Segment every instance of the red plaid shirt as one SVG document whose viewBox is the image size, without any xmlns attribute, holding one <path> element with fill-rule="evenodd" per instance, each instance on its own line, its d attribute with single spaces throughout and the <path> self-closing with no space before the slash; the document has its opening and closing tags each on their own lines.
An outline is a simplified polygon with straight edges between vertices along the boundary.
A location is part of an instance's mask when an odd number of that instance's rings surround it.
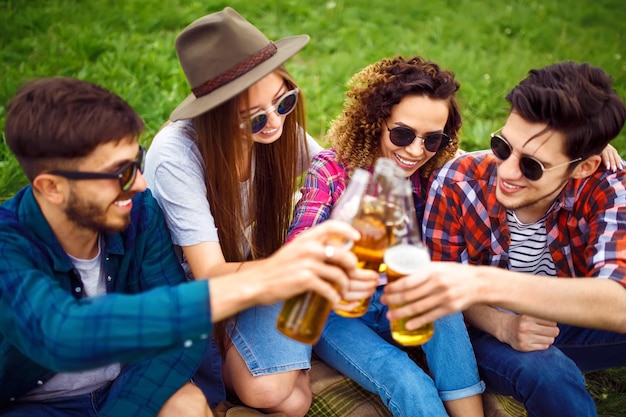
<svg viewBox="0 0 626 417">
<path fill-rule="evenodd" d="M 478 265 L 491 265 L 507 268 L 510 237 L 505 208 L 496 201 L 496 166 L 493 155 L 489 152 L 477 152 L 460 157 L 448 163 L 435 174 L 427 198 L 423 224 L 425 241 L 431 248 L 433 261 L 455 261 Z M 601 167 L 592 176 L 582 179 L 570 180 L 556 200 L 546 218 L 547 242 L 559 277 L 598 277 L 614 279 L 626 287 L 626 172 L 621 170 L 615 174 Z"/>
</svg>

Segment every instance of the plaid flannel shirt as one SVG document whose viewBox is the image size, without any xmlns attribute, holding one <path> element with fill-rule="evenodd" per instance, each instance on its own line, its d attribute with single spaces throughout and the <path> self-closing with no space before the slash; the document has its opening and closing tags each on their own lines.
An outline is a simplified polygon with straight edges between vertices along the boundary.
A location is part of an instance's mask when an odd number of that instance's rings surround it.
<svg viewBox="0 0 626 417">
<path fill-rule="evenodd" d="M 507 268 L 510 238 L 505 209 L 496 200 L 496 165 L 494 156 L 489 152 L 475 152 L 452 160 L 435 173 L 427 198 L 423 226 L 425 241 L 431 247 L 433 261 L 455 261 L 478 265 L 491 265 Z M 621 170 L 616 173 L 608 171 L 601 165 L 597 172 L 586 178 L 569 181 L 556 200 L 546 219 L 547 242 L 559 277 L 589 277 L 610 278 L 626 286 L 626 172 Z"/>
<path fill-rule="evenodd" d="M 301 192 L 301 197 L 296 206 L 294 216 L 288 232 L 287 242 L 292 239 L 301 232 L 329 218 L 331 210 L 342 194 L 349 180 L 347 167 L 344 162 L 340 160 L 334 148 L 329 148 L 321 151 L 313 157 L 311 164 L 306 174 Z M 418 220 L 423 212 L 423 197 L 420 192 L 423 188 L 418 173 L 414 173 L 410 178 L 413 184 L 414 198 Z M 369 172 L 373 171 L 373 167 L 368 167 Z"/>
<path fill-rule="evenodd" d="M 78 273 L 57 240 L 37 205 L 31 187 L 26 187 L 0 207 L 0 351 L 0 408 L 51 378 L 56 371 L 68 371 L 92 368 L 115 362 L 123 362 L 124 389 L 114 398 L 109 397 L 101 416 L 154 416 L 169 397 L 193 375 L 206 348 L 208 336 L 212 329 L 208 286 L 206 281 L 184 283 L 185 276 L 175 255 L 161 211 L 149 191 L 137 195 L 133 200 L 130 225 L 124 232 L 104 235 L 103 263 L 108 295 L 82 298 L 75 288 L 81 284 Z"/>
</svg>

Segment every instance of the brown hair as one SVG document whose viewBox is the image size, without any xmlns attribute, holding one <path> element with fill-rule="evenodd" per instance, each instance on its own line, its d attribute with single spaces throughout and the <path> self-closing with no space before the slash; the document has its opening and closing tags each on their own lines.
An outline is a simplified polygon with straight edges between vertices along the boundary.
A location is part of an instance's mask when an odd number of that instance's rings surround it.
<svg viewBox="0 0 626 417">
<path fill-rule="evenodd" d="M 619 134 L 625 122 L 626 110 L 624 103 L 612 86 L 612 79 L 602 68 L 590 66 L 588 63 L 563 62 L 530 71 L 528 77 L 519 83 L 505 98 L 511 104 L 512 110 L 528 121 L 546 123 L 548 128 L 564 133 L 566 138 L 565 153 L 572 159 L 600 154 L 609 142 Z M 574 169 L 574 165 L 569 169 Z"/>
<path fill-rule="evenodd" d="M 34 80 L 23 85 L 9 103 L 7 112 L 5 130 L 7 143 L 31 182 L 38 174 L 54 169 L 70 169 L 76 164 L 76 160 L 86 156 L 101 144 L 113 141 L 119 141 L 129 136 L 138 138 L 144 130 L 144 123 L 138 114 L 120 97 L 104 88 L 86 81 L 71 78 L 54 77 Z"/>
<path fill-rule="evenodd" d="M 295 110 L 285 117 L 282 136 L 271 144 L 255 144 L 251 137 L 242 140 L 239 111 L 240 100 L 247 100 L 247 91 L 231 100 L 193 119 L 196 131 L 196 140 L 205 165 L 205 179 L 208 196 L 218 233 L 221 248 L 227 263 L 266 258 L 283 245 L 290 222 L 293 208 L 293 194 L 297 189 L 299 173 L 298 168 L 301 158 L 307 158 L 308 152 L 305 139 L 305 117 L 304 100 L 301 92 Z M 246 169 L 251 159 L 244 159 L 246 145 L 250 146 L 255 159 L 253 178 L 248 194 L 248 202 L 242 199 L 239 172 Z M 297 88 L 296 82 L 282 65 L 275 72 L 283 78 L 288 89 Z M 218 340 L 225 341 L 223 325 L 215 327 Z M 245 257 L 245 242 L 250 246 L 250 255 Z M 247 233 L 247 218 L 251 219 L 251 231 Z M 242 243 L 242 236 L 248 239 Z"/>
<path fill-rule="evenodd" d="M 384 59 L 368 66 L 353 76 L 348 83 L 349 89 L 346 94 L 346 100 L 342 112 L 333 122 L 327 134 L 327 140 L 333 144 L 350 169 L 371 167 L 380 155 L 381 132 L 384 127 L 384 120 L 391 115 L 392 108 L 408 95 L 422 95 L 434 99 L 447 100 L 449 107 L 449 116 L 443 131 L 452 139 L 450 146 L 434 155 L 419 171 L 421 176 L 427 178 L 435 170 L 454 157 L 459 145 L 458 134 L 462 121 L 455 95 L 460 85 L 450 71 L 440 69 L 438 65 L 430 61 L 426 61 L 418 56 L 408 59 L 399 56 L 392 59 Z"/>
</svg>

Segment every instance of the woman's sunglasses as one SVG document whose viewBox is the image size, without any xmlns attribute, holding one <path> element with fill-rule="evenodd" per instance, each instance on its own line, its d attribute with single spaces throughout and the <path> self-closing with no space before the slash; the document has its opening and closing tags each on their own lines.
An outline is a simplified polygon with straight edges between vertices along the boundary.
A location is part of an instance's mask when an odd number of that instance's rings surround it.
<svg viewBox="0 0 626 417">
<path fill-rule="evenodd" d="M 49 174 L 56 175 L 73 180 L 109 179 L 118 179 L 122 191 L 128 191 L 133 185 L 136 178 L 137 170 L 143 173 L 145 162 L 146 147 L 140 146 L 139 151 L 134 161 L 130 161 L 121 166 L 121 168 L 115 172 L 110 173 L 96 172 L 76 171 L 54 170 L 47 173 Z"/>
<path fill-rule="evenodd" d="M 519 166 L 522 173 L 526 178 L 532 181 L 536 181 L 540 179 L 544 173 L 569 164 L 583 160 L 580 157 L 574 160 L 568 161 L 546 169 L 542 162 L 531 156 L 523 155 L 519 159 Z M 509 158 L 512 153 L 512 148 L 508 141 L 498 133 L 503 129 L 501 129 L 491 134 L 491 149 L 494 155 L 499 159 L 504 161 Z"/>
<path fill-rule="evenodd" d="M 416 138 L 420 138 L 422 141 L 425 149 L 430 152 L 437 152 L 446 148 L 451 141 L 450 137 L 443 132 L 431 133 L 423 137 L 418 135 L 411 129 L 407 127 L 395 127 L 390 129 L 385 119 L 385 124 L 389 133 L 390 141 L 396 146 L 405 147 L 410 145 Z"/>
<path fill-rule="evenodd" d="M 298 99 L 299 89 L 297 88 L 289 91 L 284 94 L 271 106 L 269 108 L 263 109 L 249 116 L 246 121 L 240 124 L 240 128 L 243 129 L 249 124 L 251 133 L 255 134 L 261 131 L 266 125 L 269 118 L 269 114 L 275 111 L 281 116 L 285 116 L 291 113 L 295 108 Z"/>
</svg>

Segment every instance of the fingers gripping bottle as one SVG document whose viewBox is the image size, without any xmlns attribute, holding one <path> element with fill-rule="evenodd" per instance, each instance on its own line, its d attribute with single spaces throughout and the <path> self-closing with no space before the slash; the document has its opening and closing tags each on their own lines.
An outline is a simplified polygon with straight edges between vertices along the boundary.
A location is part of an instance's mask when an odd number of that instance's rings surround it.
<svg viewBox="0 0 626 417">
<path fill-rule="evenodd" d="M 309 291 L 290 298 L 286 300 L 277 320 L 277 328 L 283 334 L 297 341 L 308 344 L 315 344 L 320 336 L 332 307 L 330 301 L 315 292 Z M 353 173 L 347 187 L 331 211 L 330 218 L 350 223 L 355 216 L 359 208 L 361 200 L 367 188 L 371 174 L 363 169 L 356 169 Z M 339 240 L 327 242 L 328 245 L 352 245 L 352 242 Z"/>
<path fill-rule="evenodd" d="M 366 193 L 362 199 L 357 213 L 350 224 L 361 233 L 361 238 L 354 243 L 352 250 L 358 259 L 358 267 L 380 272 L 384 252 L 389 243 L 388 224 L 393 213 L 391 206 L 391 194 L 395 183 L 399 180 L 404 180 L 403 172 L 390 158 L 377 158 L 374 169 L 374 175 Z M 346 317 L 359 317 L 365 314 L 369 307 L 371 297 L 359 300 L 357 307 L 349 308 L 355 304 L 342 300 L 335 309 L 336 314 Z"/>
</svg>

